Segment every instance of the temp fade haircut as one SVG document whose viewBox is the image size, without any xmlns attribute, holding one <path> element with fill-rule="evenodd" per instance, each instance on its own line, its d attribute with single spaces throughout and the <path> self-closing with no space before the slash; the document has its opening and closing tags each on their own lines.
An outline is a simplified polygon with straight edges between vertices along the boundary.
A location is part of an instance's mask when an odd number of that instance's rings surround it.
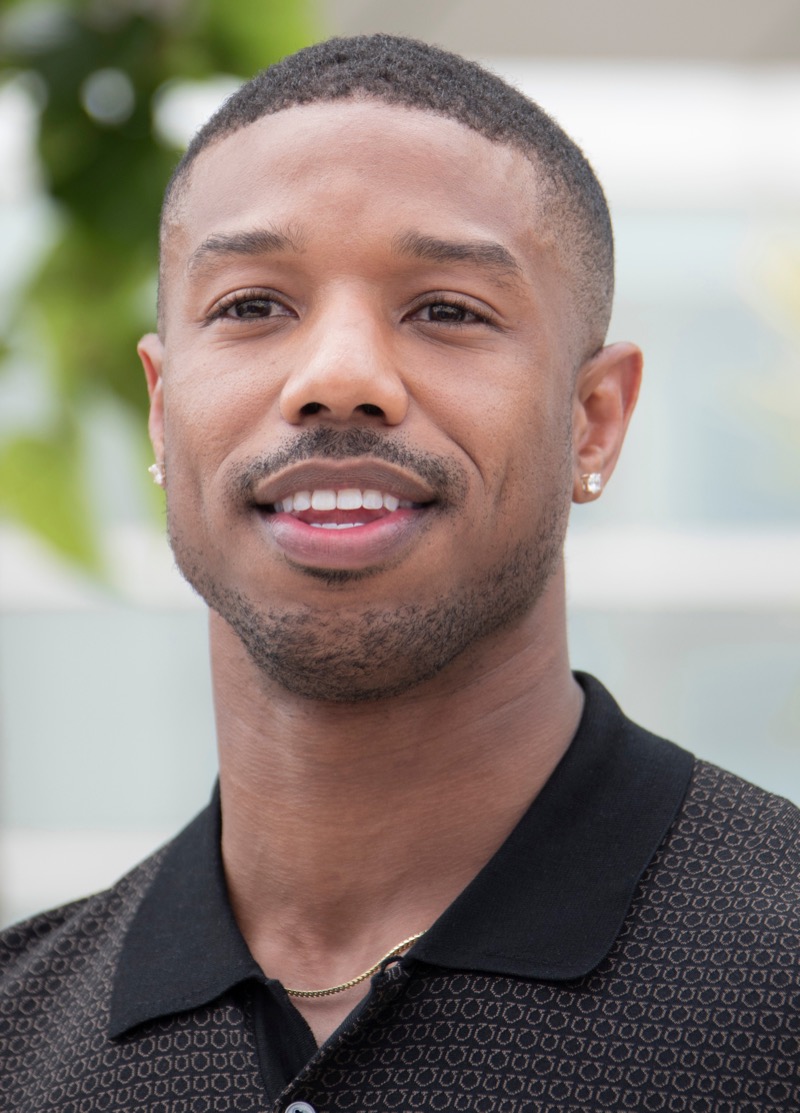
<svg viewBox="0 0 800 1113">
<path fill-rule="evenodd" d="M 371 99 L 439 115 L 454 120 L 494 142 L 510 145 L 524 154 L 537 170 L 541 211 L 567 265 L 579 319 L 581 357 L 591 354 L 603 344 L 610 316 L 614 281 L 614 255 L 611 222 L 604 192 L 582 151 L 540 107 L 496 75 L 473 62 L 420 41 L 383 34 L 331 39 L 305 48 L 261 72 L 230 96 L 194 137 L 167 185 L 162 212 L 162 233 L 179 218 L 180 201 L 190 181 L 190 171 L 197 157 L 213 144 L 268 115 L 290 107 L 320 102 Z"/>
</svg>

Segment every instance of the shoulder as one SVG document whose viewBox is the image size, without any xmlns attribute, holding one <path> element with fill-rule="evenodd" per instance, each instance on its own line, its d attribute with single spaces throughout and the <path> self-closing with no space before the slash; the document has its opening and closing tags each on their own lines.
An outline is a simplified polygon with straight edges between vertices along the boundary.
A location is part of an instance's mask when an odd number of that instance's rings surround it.
<svg viewBox="0 0 800 1113">
<path fill-rule="evenodd" d="M 697 760 L 680 810 L 643 880 L 642 900 L 655 913 L 657 907 L 663 924 L 673 923 L 691 935 L 701 931 L 703 940 L 720 954 L 729 948 L 731 955 L 749 950 L 752 961 L 784 964 L 791 954 L 800 955 L 800 810 L 789 801 L 765 791 L 708 762 Z"/>
<path fill-rule="evenodd" d="M 765 790 L 724 769 L 695 756 L 629 720 L 613 705 L 618 717 L 613 720 L 613 735 L 627 766 L 637 766 L 636 800 L 628 800 L 634 813 L 634 829 L 644 821 L 641 804 L 646 801 L 648 811 L 671 787 L 678 788 L 672 817 L 653 863 L 661 868 L 666 864 L 681 873 L 703 878 L 708 884 L 725 881 L 730 892 L 738 886 L 742 892 L 779 891 L 797 896 L 800 877 L 800 809 L 789 800 Z M 606 692 L 604 708 L 611 702 Z"/>
<path fill-rule="evenodd" d="M 800 810 L 788 800 L 759 788 L 735 775 L 703 760 L 697 760 L 673 836 L 722 865 L 729 864 L 738 877 L 748 870 L 754 878 L 797 881 L 796 865 L 800 848 Z"/>
<path fill-rule="evenodd" d="M 59 1001 L 80 992 L 84 994 L 87 1007 L 105 1008 L 118 953 L 130 921 L 157 870 L 164 853 L 162 849 L 134 869 L 108 890 L 40 914 L 0 932 L 0 1023 L 0 1037 L 14 1016 L 59 1015 Z"/>
</svg>

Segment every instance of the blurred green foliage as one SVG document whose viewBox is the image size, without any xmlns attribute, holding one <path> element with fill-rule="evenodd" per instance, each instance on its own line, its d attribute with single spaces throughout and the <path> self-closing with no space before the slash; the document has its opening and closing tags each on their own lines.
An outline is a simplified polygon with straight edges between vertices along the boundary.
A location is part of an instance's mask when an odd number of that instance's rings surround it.
<svg viewBox="0 0 800 1113">
<path fill-rule="evenodd" d="M 0 82 L 23 78 L 41 107 L 38 148 L 45 185 L 58 209 L 58 238 L 19 298 L 12 324 L 18 335 L 35 336 L 53 396 L 46 427 L 22 431 L 0 440 L 0 513 L 34 531 L 70 561 L 98 574 L 102 569 L 99 530 L 86 484 L 84 412 L 88 401 L 112 398 L 116 404 L 144 416 L 148 403 L 134 348 L 140 335 L 153 327 L 158 218 L 163 189 L 179 155 L 154 130 L 153 111 L 159 97 L 174 80 L 200 80 L 220 74 L 247 76 L 315 39 L 309 3 L 298 0 L 23 0 L 2 4 L 0 19 Z M 0 338 L 0 375 L 7 360 L 10 337 Z"/>
</svg>

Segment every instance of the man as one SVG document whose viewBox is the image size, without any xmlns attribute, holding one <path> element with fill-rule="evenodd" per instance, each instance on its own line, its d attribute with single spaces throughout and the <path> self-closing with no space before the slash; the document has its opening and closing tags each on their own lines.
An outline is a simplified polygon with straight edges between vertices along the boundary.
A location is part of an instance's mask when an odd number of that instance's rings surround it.
<svg viewBox="0 0 800 1113">
<path fill-rule="evenodd" d="M 796 947 L 796 810 L 629 723 L 596 680 L 571 674 L 566 647 L 562 547 L 570 502 L 596 499 L 612 474 L 638 390 L 642 356 L 632 344 L 603 345 L 612 301 L 612 238 L 603 193 L 579 150 L 536 106 L 477 66 L 418 43 L 381 36 L 325 42 L 284 61 L 242 88 L 200 132 L 176 172 L 164 202 L 159 332 L 140 343 L 150 394 L 155 479 L 165 487 L 171 545 L 181 571 L 208 603 L 220 763 L 219 795 L 189 829 L 111 890 L 5 933 L 3 1109 L 83 1111 L 594 1110 L 753 1111 L 798 1109 L 797 1020 L 790 1008 Z"/>
</svg>

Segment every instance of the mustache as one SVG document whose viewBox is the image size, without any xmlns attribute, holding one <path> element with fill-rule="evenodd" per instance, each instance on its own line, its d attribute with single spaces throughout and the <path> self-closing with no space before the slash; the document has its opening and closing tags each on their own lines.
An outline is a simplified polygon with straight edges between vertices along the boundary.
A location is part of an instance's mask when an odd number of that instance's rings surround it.
<svg viewBox="0 0 800 1113">
<path fill-rule="evenodd" d="M 468 482 L 464 470 L 452 459 L 410 448 L 404 442 L 386 437 L 370 429 L 353 428 L 341 430 L 321 426 L 305 430 L 273 452 L 263 454 L 239 464 L 231 475 L 228 486 L 232 495 L 240 500 L 252 497 L 255 486 L 286 468 L 310 459 L 344 460 L 367 457 L 395 465 L 415 474 L 436 492 L 438 498 L 454 505 L 461 505 L 466 495 Z"/>
</svg>

